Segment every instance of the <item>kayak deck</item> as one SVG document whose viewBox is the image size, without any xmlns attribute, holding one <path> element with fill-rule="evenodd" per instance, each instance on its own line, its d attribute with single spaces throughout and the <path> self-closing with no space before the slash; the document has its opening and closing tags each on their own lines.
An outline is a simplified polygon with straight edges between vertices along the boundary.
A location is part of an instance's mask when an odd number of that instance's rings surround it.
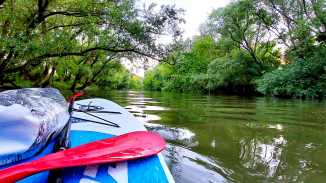
<svg viewBox="0 0 326 183">
<path fill-rule="evenodd" d="M 71 147 L 75 147 L 80 145 L 99 140 L 113 137 L 135 131 L 147 131 L 145 127 L 131 114 L 123 108 L 117 104 L 108 100 L 102 99 L 87 99 L 85 100 L 76 101 L 74 108 L 81 110 L 85 110 L 85 107 L 96 106 L 94 109 L 104 111 L 110 111 L 119 112 L 122 114 L 108 113 L 90 113 L 93 115 L 89 115 L 83 112 L 73 112 L 72 116 L 77 118 L 72 123 L 70 135 Z M 93 165 L 88 165 L 73 167 L 68 167 L 64 169 L 64 182 L 88 183 L 107 182 L 130 183 L 137 182 L 174 182 L 171 174 L 167 167 L 161 153 L 153 156 L 131 160 L 112 163 L 108 163 Z M 34 160 L 51 153 L 54 145 L 55 140 L 53 140 L 41 153 L 30 158 L 19 162 L 7 165 L 1 166 L 0 170 L 14 165 Z M 23 183 L 31 182 L 39 183 L 48 181 L 49 171 L 46 171 L 33 175 L 18 182 Z M 98 121 L 104 123 L 108 121 L 118 124 L 120 128 L 116 127 L 92 122 L 86 122 L 89 121 Z"/>
</svg>

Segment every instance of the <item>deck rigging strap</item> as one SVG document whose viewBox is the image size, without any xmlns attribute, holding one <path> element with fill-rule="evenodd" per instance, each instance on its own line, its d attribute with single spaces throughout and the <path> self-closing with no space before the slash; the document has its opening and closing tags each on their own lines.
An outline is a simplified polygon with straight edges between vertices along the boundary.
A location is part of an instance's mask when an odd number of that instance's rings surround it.
<svg viewBox="0 0 326 183">
<path fill-rule="evenodd" d="M 95 121 L 74 117 L 71 118 L 83 120 L 96 123 L 102 124 L 115 127 L 119 128 L 121 127 L 117 124 L 113 122 L 107 120 L 95 115 L 89 113 L 92 111 L 89 109 L 90 105 L 92 102 L 91 100 L 88 106 L 87 104 L 87 110 L 83 110 L 72 108 L 72 111 L 85 113 L 86 114 L 99 119 L 104 121 L 108 123 L 106 123 Z M 121 114 L 122 113 L 118 112 L 105 111 L 105 113 Z M 97 110 L 98 108 L 98 106 L 94 106 L 96 107 Z M 86 105 L 81 105 L 84 106 Z M 78 105 L 80 105 L 79 103 Z"/>
<path fill-rule="evenodd" d="M 86 122 L 91 122 L 101 124 L 110 126 L 120 128 L 120 126 L 114 123 L 113 124 L 105 123 L 97 121 L 94 121 L 87 119 L 75 117 L 71 117 L 74 119 L 82 120 Z"/>
<path fill-rule="evenodd" d="M 108 113 L 117 114 L 121 114 L 121 112 L 109 111 L 90 111 L 86 110 L 76 109 L 74 107 L 73 111 L 76 112 L 86 112 L 87 111 L 89 113 Z"/>
</svg>

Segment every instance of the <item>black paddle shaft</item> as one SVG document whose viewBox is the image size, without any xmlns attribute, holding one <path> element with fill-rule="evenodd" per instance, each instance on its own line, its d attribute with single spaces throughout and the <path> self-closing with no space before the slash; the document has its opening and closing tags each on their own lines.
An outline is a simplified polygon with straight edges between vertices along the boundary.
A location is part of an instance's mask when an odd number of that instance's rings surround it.
<svg viewBox="0 0 326 183">
<path fill-rule="evenodd" d="M 71 144 L 69 138 L 70 134 L 71 122 L 71 117 L 73 109 L 74 99 L 73 97 L 70 102 L 69 109 L 70 118 L 69 119 L 67 123 L 61 132 L 59 137 L 54 146 L 53 151 L 54 153 L 57 152 L 65 150 L 70 148 Z M 50 171 L 49 180 L 48 178 L 48 183 L 63 183 L 64 179 L 64 172 L 63 168 L 58 168 L 60 169 L 55 169 Z"/>
</svg>

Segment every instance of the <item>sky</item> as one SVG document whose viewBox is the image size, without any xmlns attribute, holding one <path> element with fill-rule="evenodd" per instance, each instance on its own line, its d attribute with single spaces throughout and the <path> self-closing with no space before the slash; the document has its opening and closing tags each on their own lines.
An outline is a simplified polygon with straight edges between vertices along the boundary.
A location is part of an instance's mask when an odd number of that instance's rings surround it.
<svg viewBox="0 0 326 183">
<path fill-rule="evenodd" d="M 184 39 L 188 38 L 192 38 L 194 36 L 199 34 L 198 28 L 201 23 L 204 23 L 208 16 L 212 11 L 213 9 L 217 9 L 217 8 L 226 6 L 227 4 L 230 0 L 140 0 L 141 5 L 141 7 L 144 2 L 147 6 L 152 3 L 157 3 L 157 7 L 160 7 L 162 5 L 176 5 L 176 8 L 181 8 L 185 10 L 186 10 L 184 17 L 186 21 L 186 24 L 182 24 L 180 27 L 184 29 L 184 33 L 183 37 Z M 128 61 L 123 63 L 126 67 L 129 70 L 134 74 L 144 77 L 144 71 L 143 69 L 135 69 L 135 66 L 129 62 Z M 153 61 L 153 64 L 151 68 L 152 68 L 158 63 Z M 138 68 L 140 67 L 138 62 L 138 64 L 134 62 L 134 65 L 138 65 Z"/>
<path fill-rule="evenodd" d="M 162 5 L 176 5 L 177 8 L 181 8 L 185 10 L 186 10 L 185 15 L 184 17 L 186 21 L 185 25 L 181 26 L 185 31 L 184 38 L 190 38 L 196 35 L 199 35 L 198 28 L 201 23 L 204 23 L 207 18 L 208 15 L 212 12 L 213 8 L 215 9 L 226 6 L 229 1 L 230 0 L 141 0 L 141 2 L 143 2 L 147 5 L 148 5 L 153 2 L 159 4 L 156 6 L 160 7 Z"/>
</svg>

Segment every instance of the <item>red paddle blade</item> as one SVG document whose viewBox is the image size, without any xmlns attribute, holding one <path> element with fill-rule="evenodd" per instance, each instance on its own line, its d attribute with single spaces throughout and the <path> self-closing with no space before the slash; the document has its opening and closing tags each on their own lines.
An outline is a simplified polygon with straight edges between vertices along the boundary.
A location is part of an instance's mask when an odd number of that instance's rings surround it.
<svg viewBox="0 0 326 183">
<path fill-rule="evenodd" d="M 140 131 L 138 132 L 134 132 L 107 139 L 96 141 L 76 147 L 66 150 L 48 155 L 33 161 L 8 168 L 0 171 L 0 182 L 15 182 L 29 176 L 42 171 L 59 168 L 92 164 L 104 163 L 121 161 L 145 157 L 154 155 L 164 150 L 166 144 L 163 138 L 157 134 L 150 132 Z"/>
</svg>

